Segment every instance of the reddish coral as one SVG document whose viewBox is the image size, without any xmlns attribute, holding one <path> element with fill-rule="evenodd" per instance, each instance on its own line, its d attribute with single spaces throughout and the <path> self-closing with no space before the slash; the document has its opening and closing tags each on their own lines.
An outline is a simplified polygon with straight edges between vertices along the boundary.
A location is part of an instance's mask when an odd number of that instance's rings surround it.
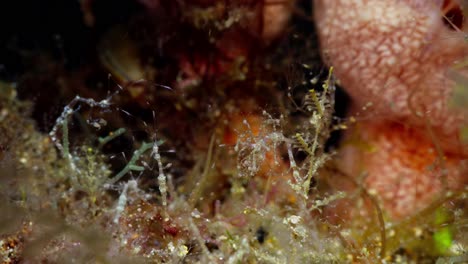
<svg viewBox="0 0 468 264">
<path fill-rule="evenodd" d="M 266 41 L 270 41 L 279 36 L 284 29 L 291 16 L 293 5 L 294 7 L 295 0 L 249 0 L 227 1 L 203 0 L 186 0 L 178 2 L 183 6 L 186 5 L 195 5 L 204 8 L 208 8 L 218 6 L 222 9 L 232 8 L 236 6 L 247 7 L 246 11 L 254 11 L 253 19 L 254 18 L 259 15 L 261 18 L 260 23 L 254 20 L 245 22 L 251 25 L 255 28 L 260 28 L 260 32 L 256 32 Z M 160 0 L 137 0 L 149 9 L 156 9 L 165 4 Z"/>
<path fill-rule="evenodd" d="M 118 234 L 123 242 L 123 245 L 130 250 L 138 250 L 138 253 L 145 255 L 150 255 L 152 250 L 157 249 L 165 248 L 172 239 L 180 237 L 182 229 L 175 224 L 171 219 L 165 219 L 162 215 L 162 210 L 154 205 L 141 200 L 127 206 L 119 220 L 119 229 Z"/>
<path fill-rule="evenodd" d="M 151 0 L 140 0 L 140 2 L 148 8 L 152 16 L 158 16 L 161 10 L 173 11 L 180 19 L 180 23 L 186 27 L 190 27 L 192 31 L 197 32 L 197 36 L 188 36 L 181 32 L 184 43 L 190 46 L 175 52 L 179 66 L 179 80 L 176 85 L 181 88 L 185 88 L 198 85 L 205 79 L 221 78 L 226 75 L 238 79 L 244 78 L 242 74 L 235 76 L 237 72 L 242 71 L 242 66 L 257 56 L 259 49 L 275 39 L 283 32 L 290 18 L 295 0 L 276 1 L 270 0 L 263 1 L 253 0 L 227 1 L 199 0 L 169 1 Z M 209 39 L 209 43 L 204 42 Z M 196 39 L 201 36 L 201 39 Z"/>
</svg>

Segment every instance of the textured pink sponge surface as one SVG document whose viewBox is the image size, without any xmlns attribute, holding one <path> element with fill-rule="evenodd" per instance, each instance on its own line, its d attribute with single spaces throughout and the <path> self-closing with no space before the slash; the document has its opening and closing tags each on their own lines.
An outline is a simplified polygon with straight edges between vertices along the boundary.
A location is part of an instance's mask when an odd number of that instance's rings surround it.
<svg viewBox="0 0 468 264">
<path fill-rule="evenodd" d="M 455 83 L 450 76 L 450 72 L 457 72 L 457 65 L 465 62 L 468 54 L 468 42 L 464 41 L 463 25 L 456 21 L 451 25 L 443 16 L 458 6 L 456 1 L 426 0 L 333 0 L 315 0 L 317 26 L 324 59 L 328 64 L 335 67 L 336 74 L 342 85 L 354 100 L 357 110 L 366 105 L 371 105 L 364 115 L 401 121 L 424 128 L 428 121 L 439 139 L 448 142 L 443 144 L 447 151 L 459 151 L 463 148 L 457 137 L 462 125 L 468 121 L 466 111 L 461 109 L 452 109 L 449 104 Z M 458 73 L 464 75 L 461 69 Z"/>
<path fill-rule="evenodd" d="M 421 210 L 443 194 L 445 189 L 456 190 L 461 190 L 468 182 L 466 175 L 468 168 L 468 161 L 459 155 L 447 155 L 440 157 L 432 143 L 425 138 L 418 130 L 397 123 L 385 122 L 381 123 L 363 122 L 358 128 L 359 141 L 366 142 L 358 147 L 351 145 L 343 148 L 342 152 L 343 160 L 342 164 L 347 173 L 357 176 L 364 176 L 364 185 L 369 192 L 377 196 L 388 213 L 395 219 L 410 215 Z"/>
<path fill-rule="evenodd" d="M 368 148 L 348 143 L 343 151 L 343 171 L 356 176 L 367 175 L 364 185 L 375 193 L 388 213 L 395 218 L 406 216 L 428 205 L 438 195 L 449 189 L 458 189 L 466 187 L 468 178 L 468 147 L 460 138 L 459 133 L 468 123 L 467 107 L 454 108 L 450 103 L 456 83 L 453 76 L 466 77 L 468 73 L 463 64 L 467 65 L 468 43 L 464 39 L 464 11 L 460 1 L 452 0 L 315 0 L 315 18 L 323 57 L 330 66 L 334 66 L 336 75 L 341 85 L 351 97 L 354 105 L 352 114 L 364 117 L 357 130 L 348 132 L 348 140 L 355 133 Z"/>
</svg>

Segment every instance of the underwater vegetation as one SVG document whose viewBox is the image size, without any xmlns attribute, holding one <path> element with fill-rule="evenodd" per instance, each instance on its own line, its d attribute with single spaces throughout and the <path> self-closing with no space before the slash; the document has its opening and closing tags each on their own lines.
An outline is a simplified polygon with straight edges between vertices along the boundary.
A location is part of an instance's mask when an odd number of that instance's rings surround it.
<svg viewBox="0 0 468 264">
<path fill-rule="evenodd" d="M 3 24 L 0 57 L 0 253 L 1 263 L 468 263 L 467 161 L 466 84 L 465 1 L 361 1 L 259 0 L 227 1 L 197 0 L 86 0 L 71 2 L 47 0 L 39 2 L 26 0 L 0 4 L 19 18 Z"/>
</svg>

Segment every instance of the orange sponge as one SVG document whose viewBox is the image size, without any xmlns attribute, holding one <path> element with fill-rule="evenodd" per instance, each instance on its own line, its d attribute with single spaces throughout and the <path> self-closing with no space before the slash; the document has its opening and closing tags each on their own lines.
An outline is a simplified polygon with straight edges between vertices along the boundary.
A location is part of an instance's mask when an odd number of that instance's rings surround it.
<svg viewBox="0 0 468 264">
<path fill-rule="evenodd" d="M 422 134 L 419 130 L 396 123 L 385 122 L 383 123 L 362 123 L 355 131 L 358 136 L 345 145 L 342 152 L 343 157 L 342 164 L 343 170 L 354 175 L 363 175 L 363 183 L 367 190 L 379 198 L 385 210 L 394 218 L 410 215 L 427 206 L 435 199 L 444 194 L 449 190 L 462 190 L 468 183 L 468 158 L 453 154 L 441 155 L 434 147 L 433 143 Z"/>
</svg>

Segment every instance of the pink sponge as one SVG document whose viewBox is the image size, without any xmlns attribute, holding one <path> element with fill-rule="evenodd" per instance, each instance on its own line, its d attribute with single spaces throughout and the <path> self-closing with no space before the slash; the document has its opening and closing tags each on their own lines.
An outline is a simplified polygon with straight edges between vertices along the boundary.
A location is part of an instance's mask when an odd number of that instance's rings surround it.
<svg viewBox="0 0 468 264">
<path fill-rule="evenodd" d="M 463 14 L 460 6 L 456 1 L 424 0 L 337 0 L 333 1 L 316 0 L 316 20 L 324 59 L 335 68 L 336 74 L 342 85 L 354 100 L 356 110 L 365 105 L 371 105 L 365 115 L 383 119 L 397 120 L 423 128 L 431 126 L 439 140 L 447 141 L 443 148 L 449 151 L 456 152 L 463 148 L 458 136 L 461 126 L 468 122 L 467 112 L 462 109 L 452 109 L 449 104 L 455 83 L 449 73 L 455 72 L 463 76 L 468 71 L 456 70 L 458 65 L 465 62 L 468 54 L 468 44 L 463 38 Z"/>
<path fill-rule="evenodd" d="M 468 124 L 467 107 L 454 108 L 450 103 L 456 84 L 454 76 L 463 80 L 468 74 L 467 66 L 468 44 L 463 38 L 464 19 L 462 3 L 454 0 L 315 0 L 315 11 L 317 28 L 324 59 L 330 66 L 334 66 L 336 75 L 344 88 L 353 99 L 353 114 L 358 114 L 366 120 L 358 124 L 358 129 L 348 133 L 348 139 L 357 134 L 361 143 L 345 145 L 342 152 L 342 169 L 355 177 L 367 175 L 363 183 L 381 202 L 386 212 L 395 218 L 407 216 L 428 205 L 438 195 L 449 189 L 462 189 L 468 185 L 468 146 L 459 137 L 460 130 Z"/>
</svg>

